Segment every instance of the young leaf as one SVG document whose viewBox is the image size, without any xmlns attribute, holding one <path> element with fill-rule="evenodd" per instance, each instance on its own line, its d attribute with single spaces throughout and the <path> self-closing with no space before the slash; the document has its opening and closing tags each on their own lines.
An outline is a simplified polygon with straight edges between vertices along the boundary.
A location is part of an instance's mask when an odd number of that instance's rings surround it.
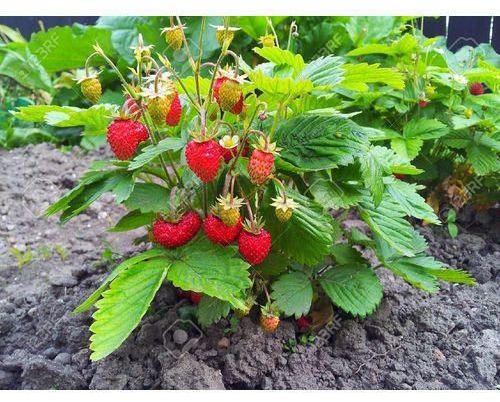
<svg viewBox="0 0 500 402">
<path fill-rule="evenodd" d="M 272 285 L 272 291 L 271 296 L 279 310 L 283 312 L 286 316 L 290 316 L 294 315 L 297 318 L 307 314 L 309 311 L 312 303 L 313 291 L 312 285 L 307 275 L 302 272 L 294 271 L 280 276 Z"/>
<path fill-rule="evenodd" d="M 305 68 L 300 72 L 299 78 L 308 79 L 313 83 L 315 87 L 324 86 L 331 88 L 338 84 L 342 81 L 344 73 L 342 66 L 344 62 L 342 58 L 331 55 L 318 58 L 307 64 Z"/>
<path fill-rule="evenodd" d="M 232 247 L 222 247 L 211 243 L 205 238 L 201 236 L 185 246 L 168 253 L 173 261 L 168 273 L 168 280 L 172 281 L 174 285 L 184 290 L 190 290 L 201 293 L 227 301 L 235 308 L 240 309 L 244 308 L 244 302 L 241 295 L 251 284 L 248 271 L 249 264 L 239 258 Z"/>
<path fill-rule="evenodd" d="M 339 265 L 331 268 L 327 271 L 319 278 L 319 282 L 327 295 L 329 296 L 333 303 L 345 311 L 353 315 L 363 317 L 373 312 L 380 302 L 383 296 L 382 287 L 378 278 L 368 266 L 364 264 L 354 263 L 344 265 Z"/>
<path fill-rule="evenodd" d="M 368 91 L 368 83 L 375 83 L 384 84 L 400 90 L 404 89 L 405 86 L 403 74 L 395 69 L 389 68 L 383 68 L 377 63 L 375 64 L 359 63 L 357 64 L 344 64 L 344 78 L 340 85 L 348 89 L 356 91 Z"/>
<path fill-rule="evenodd" d="M 222 318 L 227 316 L 230 312 L 231 304 L 226 301 L 213 297 L 207 296 L 203 296 L 198 306 L 197 311 L 197 317 L 198 321 L 202 326 L 206 327 L 212 324 L 218 322 Z"/>
<path fill-rule="evenodd" d="M 290 51 L 281 49 L 277 47 L 266 47 L 260 48 L 256 47 L 252 50 L 265 59 L 273 63 L 278 66 L 283 65 L 287 65 L 292 67 L 295 73 L 299 72 L 304 68 L 305 64 L 304 60 L 300 54 L 294 54 Z"/>
<path fill-rule="evenodd" d="M 313 88 L 313 83 L 309 80 L 296 80 L 290 77 L 272 77 L 266 74 L 260 69 L 248 71 L 248 76 L 252 83 L 260 90 L 270 95 L 285 95 L 294 96 L 303 95 L 311 92 Z"/>
<path fill-rule="evenodd" d="M 118 348 L 139 323 L 149 307 L 151 302 L 166 276 L 170 263 L 167 258 L 155 258 L 132 267 L 120 273 L 112 282 L 109 289 L 103 293 L 103 298 L 96 303 L 97 311 L 93 314 L 94 322 L 90 328 L 92 333 L 90 349 L 92 349 L 91 360 L 95 361 L 104 358 Z"/>
</svg>

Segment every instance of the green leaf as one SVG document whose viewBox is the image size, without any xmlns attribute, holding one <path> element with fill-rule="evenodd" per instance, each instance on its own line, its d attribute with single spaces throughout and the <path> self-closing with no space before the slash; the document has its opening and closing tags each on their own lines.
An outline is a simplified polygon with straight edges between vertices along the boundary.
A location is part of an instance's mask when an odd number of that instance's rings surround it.
<svg viewBox="0 0 500 402">
<path fill-rule="evenodd" d="M 423 140 L 434 139 L 439 138 L 449 133 L 450 130 L 448 126 L 435 119 L 424 119 L 414 119 L 405 124 L 403 131 L 403 136 L 408 139 L 419 139 Z"/>
<path fill-rule="evenodd" d="M 307 64 L 305 68 L 300 72 L 299 78 L 308 79 L 313 83 L 315 87 L 324 86 L 332 87 L 340 83 L 343 79 L 344 71 L 342 68 L 343 63 L 343 59 L 332 55 L 318 58 Z"/>
<path fill-rule="evenodd" d="M 98 104 L 87 109 L 83 109 L 75 107 L 51 105 L 36 105 L 24 107 L 20 107 L 18 112 L 12 112 L 16 118 L 30 122 L 45 123 L 52 126 L 61 127 L 69 127 L 84 126 L 83 135 L 101 135 L 105 134 L 114 112 L 117 106 L 106 104 Z"/>
<path fill-rule="evenodd" d="M 371 43 L 373 44 L 368 44 L 358 48 L 352 50 L 347 53 L 347 56 L 355 57 L 374 54 L 378 54 L 393 55 L 395 51 L 391 46 L 385 44 Z"/>
<path fill-rule="evenodd" d="M 26 43 L 21 43 L 17 42 L 4 45 L 0 45 L 0 75 L 8 76 L 16 81 L 20 84 L 34 90 L 44 90 L 50 93 L 53 93 L 53 86 L 49 75 L 40 62 L 36 55 L 31 53 Z"/>
<path fill-rule="evenodd" d="M 98 43 L 108 56 L 114 58 L 114 52 L 111 42 L 111 33 L 109 30 L 91 26 L 75 26 L 60 26 L 51 28 L 45 31 L 40 31 L 32 35 L 28 45 L 31 52 L 36 55 L 46 70 L 50 73 L 83 67 L 88 56 L 94 52 L 93 45 Z M 100 63 L 105 63 L 102 59 Z"/>
<path fill-rule="evenodd" d="M 290 316 L 294 315 L 297 318 L 307 314 L 309 311 L 311 306 L 313 294 L 313 290 L 311 282 L 307 275 L 302 272 L 294 271 L 280 276 L 272 285 L 272 291 L 271 296 L 279 310 L 283 312 L 286 316 Z"/>
<path fill-rule="evenodd" d="M 90 309 L 99 299 L 102 293 L 107 289 L 109 285 L 119 274 L 136 265 L 142 266 L 142 263 L 147 262 L 147 261 L 158 257 L 165 256 L 164 250 L 159 248 L 153 248 L 153 249 L 146 251 L 126 260 L 117 266 L 106 278 L 102 283 L 85 301 L 75 308 L 74 313 L 81 313 Z"/>
<path fill-rule="evenodd" d="M 184 139 L 172 137 L 169 137 L 162 140 L 157 144 L 150 145 L 142 149 L 141 153 L 136 156 L 129 164 L 128 170 L 134 170 L 139 168 L 150 162 L 157 157 L 163 153 L 169 151 L 178 151 L 184 147 L 186 143 Z"/>
<path fill-rule="evenodd" d="M 364 264 L 353 264 L 341 265 L 332 267 L 319 278 L 319 282 L 327 295 L 329 296 L 333 303 L 345 311 L 353 315 L 363 317 L 373 312 L 380 302 L 383 295 L 382 287 L 378 278 L 368 266 Z"/>
<path fill-rule="evenodd" d="M 248 71 L 248 76 L 252 83 L 260 90 L 270 95 L 275 95 L 286 96 L 284 95 L 294 96 L 303 95 L 311 92 L 313 88 L 313 83 L 309 80 L 297 80 L 290 77 L 272 77 L 267 75 L 260 69 Z"/>
<path fill-rule="evenodd" d="M 287 270 L 290 264 L 289 259 L 280 253 L 271 251 L 263 262 L 253 267 L 261 274 L 265 277 L 273 277 L 278 276 L 283 273 Z"/>
<path fill-rule="evenodd" d="M 332 246 L 331 251 L 332 255 L 335 259 L 338 265 L 355 264 L 365 264 L 366 260 L 364 259 L 359 251 L 355 249 L 349 244 L 344 243 L 340 243 Z"/>
<path fill-rule="evenodd" d="M 423 140 L 419 138 L 413 139 L 409 139 L 401 137 L 402 138 L 394 138 L 390 140 L 391 148 L 395 151 L 397 155 L 409 161 L 413 160 L 414 158 L 418 156 L 423 145 Z"/>
<path fill-rule="evenodd" d="M 147 213 L 141 213 L 140 210 L 133 210 L 124 216 L 118 221 L 114 227 L 108 229 L 109 232 L 124 232 L 136 229 L 140 227 L 145 226 L 151 224 L 155 217 L 155 213 L 151 212 Z"/>
<path fill-rule="evenodd" d="M 326 208 L 337 209 L 342 208 L 346 209 L 357 204 L 361 198 L 362 194 L 357 185 L 342 180 L 338 180 L 333 173 L 331 179 L 326 171 L 313 172 L 309 180 L 309 190 L 316 202 Z"/>
<path fill-rule="evenodd" d="M 132 192 L 124 204 L 130 210 L 139 210 L 143 213 L 168 211 L 169 207 L 169 200 L 170 194 L 167 188 L 166 188 L 154 183 L 136 183 Z"/>
<path fill-rule="evenodd" d="M 373 233 L 381 238 L 395 251 L 406 256 L 413 256 L 419 252 L 422 242 L 424 242 L 423 237 L 416 232 L 408 221 L 403 218 L 406 214 L 399 204 L 385 191 L 381 203 L 376 207 L 371 198 L 366 194 L 361 201 L 358 208 L 362 219 L 366 222 L 371 229 Z"/>
<path fill-rule="evenodd" d="M 226 317 L 230 313 L 231 304 L 226 301 L 213 297 L 203 296 L 198 306 L 197 311 L 197 317 L 199 324 L 205 327 L 217 322 L 222 318 Z"/>
<path fill-rule="evenodd" d="M 282 148 L 280 159 L 300 170 L 308 171 L 327 169 L 342 165 L 346 165 L 353 162 L 355 157 L 368 149 L 368 139 L 362 128 L 350 120 L 336 116 L 330 116 L 307 114 L 284 121 L 278 128 L 275 134 L 277 145 Z"/>
<path fill-rule="evenodd" d="M 371 83 L 375 83 L 387 85 L 393 88 L 401 90 L 405 87 L 403 74 L 392 68 L 383 68 L 377 63 L 375 64 L 360 63 L 356 64 L 343 64 L 344 74 L 344 78 L 340 85 L 348 89 L 356 91 L 368 91 L 369 88 L 367 84 Z"/>
<path fill-rule="evenodd" d="M 323 207 L 315 202 L 295 191 L 287 189 L 286 196 L 293 199 L 299 206 L 294 210 L 291 219 L 283 224 L 275 217 L 274 207 L 267 207 L 264 212 L 265 226 L 272 236 L 272 248 L 280 250 L 285 254 L 301 264 L 313 265 L 319 262 L 329 253 L 330 247 L 338 233 L 338 229 L 330 215 L 323 211 Z M 265 194 L 264 205 L 269 205 L 271 201 L 270 198 L 277 194 L 270 189 Z"/>
<path fill-rule="evenodd" d="M 409 216 L 424 220 L 428 222 L 440 225 L 441 223 L 430 205 L 426 203 L 425 199 L 418 194 L 417 190 L 422 189 L 423 187 L 400 180 L 392 178 L 386 178 L 385 181 L 387 187 L 387 191 L 394 201 L 398 203 L 402 210 Z"/>
<path fill-rule="evenodd" d="M 90 348 L 92 352 L 90 359 L 94 361 L 104 358 L 117 349 L 136 327 L 146 312 L 165 277 L 170 263 L 166 258 L 156 258 L 139 265 L 134 266 L 120 273 L 111 283 L 109 289 L 103 292 L 103 297 L 96 303 L 97 311 L 93 314 L 94 322 L 90 328 L 92 334 Z"/>
<path fill-rule="evenodd" d="M 397 275 L 402 277 L 406 281 L 416 287 L 431 293 L 435 292 L 439 289 L 438 278 L 450 282 L 467 284 L 471 285 L 475 283 L 474 279 L 470 277 L 469 273 L 465 271 L 444 268 L 443 264 L 432 257 L 419 255 L 414 257 L 403 257 L 383 262 L 385 266 Z"/>
<path fill-rule="evenodd" d="M 290 51 L 281 49 L 277 47 L 265 47 L 261 48 L 255 47 L 253 51 L 268 61 L 273 63 L 278 66 L 285 65 L 291 66 L 296 74 L 302 70 L 305 66 L 305 62 L 300 54 L 294 54 Z"/>
<path fill-rule="evenodd" d="M 387 148 L 379 146 L 371 146 L 367 152 L 360 159 L 360 167 L 362 176 L 364 180 L 365 186 L 371 192 L 376 206 L 380 204 L 385 187 L 383 180 L 384 176 L 391 173 L 391 169 L 387 162 L 387 156 L 390 152 Z"/>
<path fill-rule="evenodd" d="M 245 33 L 255 40 L 258 40 L 260 36 L 264 36 L 268 31 L 268 23 L 266 19 L 268 17 L 260 16 L 240 16 L 238 17 L 232 17 L 231 22 L 233 25 L 233 18 L 234 18 L 234 26 L 240 27 Z M 288 17 L 280 16 L 274 16 L 270 17 L 274 26 L 275 26 L 282 22 L 282 21 Z"/>
<path fill-rule="evenodd" d="M 173 261 L 168 274 L 168 280 L 172 281 L 174 285 L 184 290 L 190 290 L 208 295 L 228 302 L 236 309 L 244 309 L 244 301 L 241 296 L 251 284 L 248 271 L 249 264 L 238 257 L 234 249 L 230 247 L 222 247 L 213 244 L 201 236 L 185 246 L 169 253 Z"/>
</svg>

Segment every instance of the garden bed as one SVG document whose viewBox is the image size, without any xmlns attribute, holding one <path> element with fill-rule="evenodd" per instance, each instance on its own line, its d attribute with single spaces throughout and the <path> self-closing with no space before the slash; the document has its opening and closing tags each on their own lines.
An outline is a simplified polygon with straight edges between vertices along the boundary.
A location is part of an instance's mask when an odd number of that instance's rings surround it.
<svg viewBox="0 0 500 402">
<path fill-rule="evenodd" d="M 177 312 L 187 301 L 178 302 L 174 288 L 163 286 L 155 300 L 152 310 L 130 337 L 115 353 L 96 363 L 90 363 L 88 346 L 90 314 L 72 315 L 71 310 L 88 296 L 111 267 L 116 254 L 129 255 L 138 250 L 131 240 L 144 233 L 112 234 L 105 230 L 124 213 L 107 195 L 63 227 L 58 226 L 56 218 L 36 218 L 42 210 L 75 184 L 79 176 L 91 161 L 103 157 L 97 152 L 86 154 L 76 148 L 65 154 L 47 143 L 8 151 L 0 151 L 0 163 L 5 173 L 0 184 L 0 389 L 88 388 L 95 389 L 203 389 L 207 388 L 246 389 L 446 389 L 495 388 L 500 382 L 497 365 L 500 347 L 499 319 L 500 307 L 498 227 L 489 215 L 480 217 L 483 225 L 462 229 L 456 239 L 451 239 L 444 229 L 421 228 L 435 257 L 453 266 L 470 271 L 479 283 L 474 287 L 444 284 L 441 293 L 429 295 L 414 289 L 382 269 L 377 272 L 384 286 L 384 299 L 374 315 L 364 321 L 337 314 L 335 327 L 325 344 L 313 342 L 291 348 L 290 338 L 296 338 L 296 326 L 292 320 L 284 321 L 275 334 L 264 334 L 252 316 L 243 319 L 235 332 L 228 332 L 226 319 L 208 329 L 190 351 L 177 360 L 166 347 L 165 335 L 178 318 Z M 22 261 L 20 268 L 14 256 L 16 252 Z"/>
</svg>

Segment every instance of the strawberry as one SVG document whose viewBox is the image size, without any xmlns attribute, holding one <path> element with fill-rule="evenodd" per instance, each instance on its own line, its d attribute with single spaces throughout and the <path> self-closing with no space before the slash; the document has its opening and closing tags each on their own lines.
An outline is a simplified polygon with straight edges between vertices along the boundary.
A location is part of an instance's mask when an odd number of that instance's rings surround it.
<svg viewBox="0 0 500 402">
<path fill-rule="evenodd" d="M 211 182 L 217 175 L 222 158 L 222 151 L 220 146 L 215 140 L 209 139 L 211 140 L 202 141 L 190 140 L 186 147 L 185 154 L 188 165 L 193 172 L 205 183 Z"/>
<path fill-rule="evenodd" d="M 279 325 L 280 321 L 278 312 L 274 306 L 270 305 L 267 305 L 261 308 L 260 323 L 261 328 L 266 332 L 270 333 L 275 331 Z"/>
<path fill-rule="evenodd" d="M 212 26 L 217 29 L 216 30 L 216 38 L 218 42 L 221 47 L 227 42 L 226 46 L 229 47 L 229 46 L 234 38 L 235 34 L 235 32 L 239 30 L 240 28 L 231 27 L 219 26 Z"/>
<path fill-rule="evenodd" d="M 424 100 L 419 100 L 418 102 L 418 106 L 421 108 L 425 108 L 429 103 L 428 101 Z"/>
<path fill-rule="evenodd" d="M 94 76 L 84 78 L 81 82 L 81 91 L 85 98 L 86 98 L 93 103 L 97 103 L 102 95 L 102 87 L 100 81 Z"/>
<path fill-rule="evenodd" d="M 275 207 L 275 214 L 278 220 L 283 223 L 287 222 L 292 216 L 293 210 L 297 208 L 298 204 L 294 200 L 282 193 L 281 195 L 277 197 L 272 199 L 273 203 L 270 205 Z"/>
<path fill-rule="evenodd" d="M 191 291 L 189 293 L 189 298 L 192 303 L 197 305 L 199 304 L 201 300 L 203 295 L 202 293 L 199 293 Z"/>
<path fill-rule="evenodd" d="M 218 204 L 217 203 L 218 210 L 218 214 L 224 224 L 228 226 L 234 226 L 240 219 L 240 214 L 239 210 L 243 203 L 243 200 L 237 197 L 233 197 L 230 193 L 225 197 L 221 196 L 217 198 Z"/>
<path fill-rule="evenodd" d="M 221 110 L 230 112 L 237 115 L 242 112 L 244 103 L 243 93 L 241 87 L 242 79 L 230 71 L 221 71 L 218 78 L 216 78 L 213 88 L 213 95 Z"/>
<path fill-rule="evenodd" d="M 203 229 L 208 239 L 214 243 L 219 244 L 225 246 L 230 244 L 234 242 L 238 236 L 240 232 L 242 227 L 241 220 L 238 220 L 236 224 L 232 226 L 228 226 L 224 224 L 221 219 L 214 215 L 210 214 L 205 219 L 203 223 Z"/>
<path fill-rule="evenodd" d="M 400 180 L 404 180 L 406 177 L 406 175 L 404 174 L 400 174 L 394 173 L 393 175 L 396 179 Z"/>
<path fill-rule="evenodd" d="M 123 160 L 130 159 L 135 153 L 140 142 L 143 142 L 149 138 L 149 134 L 147 128 L 140 122 L 129 119 L 116 118 L 108 127 L 107 132 L 107 140 L 110 145 L 113 152 L 118 159 Z"/>
<path fill-rule="evenodd" d="M 312 320 L 310 317 L 306 316 L 301 316 L 300 318 L 296 320 L 297 325 L 299 328 L 299 330 L 303 332 L 308 330 L 311 326 L 312 322 Z"/>
<path fill-rule="evenodd" d="M 202 224 L 201 219 L 195 211 L 188 211 L 182 215 L 182 217 L 175 222 L 166 221 L 160 218 L 154 222 L 152 230 L 153 236 L 156 242 L 167 248 L 175 248 L 183 245 L 189 242 L 198 232 Z"/>
<path fill-rule="evenodd" d="M 166 121 L 167 125 L 172 126 L 177 126 L 180 120 L 182 113 L 182 104 L 181 104 L 179 96 L 177 92 L 175 92 L 175 94 L 170 104 L 170 106 L 168 112 L 166 116 Z"/>
<path fill-rule="evenodd" d="M 166 118 L 170 110 L 171 100 L 169 96 L 157 96 L 152 98 L 148 102 L 147 107 L 152 119 L 155 123 L 159 125 L 166 121 Z"/>
<path fill-rule="evenodd" d="M 184 299 L 188 299 L 190 295 L 190 293 L 189 291 L 185 291 L 179 288 L 178 287 L 176 294 L 177 292 L 177 295 L 178 299 L 182 300 Z"/>
<path fill-rule="evenodd" d="M 222 155 L 226 163 L 229 163 L 230 160 L 237 155 L 239 142 L 239 137 L 236 135 L 232 136 L 228 135 L 224 135 L 222 139 L 219 140 L 219 143 L 222 148 Z"/>
<path fill-rule="evenodd" d="M 250 179 L 253 184 L 260 185 L 266 182 L 272 172 L 274 165 L 274 157 L 273 153 L 267 152 L 257 149 L 255 149 L 251 154 L 248 166 L 248 170 L 250 177 Z"/>
<path fill-rule="evenodd" d="M 482 95 L 484 92 L 484 87 L 482 83 L 478 82 L 474 82 L 469 85 L 469 90 L 470 94 L 475 96 Z"/>
<path fill-rule="evenodd" d="M 178 50 L 182 47 L 183 43 L 183 38 L 184 32 L 183 34 L 184 26 L 182 25 L 173 26 L 168 28 L 164 28 L 160 33 L 165 34 L 165 38 L 168 45 L 174 51 Z"/>
<path fill-rule="evenodd" d="M 243 258 L 252 265 L 256 265 L 262 263 L 266 258 L 269 253 L 271 246 L 271 235 L 264 228 L 255 228 L 250 231 L 247 224 L 245 225 L 238 238 L 238 249 Z"/>
</svg>

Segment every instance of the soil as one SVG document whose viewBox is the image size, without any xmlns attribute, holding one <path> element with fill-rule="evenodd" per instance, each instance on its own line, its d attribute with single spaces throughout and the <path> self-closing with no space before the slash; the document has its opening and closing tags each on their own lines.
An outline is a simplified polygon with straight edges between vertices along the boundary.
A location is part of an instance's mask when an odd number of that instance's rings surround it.
<svg viewBox="0 0 500 402">
<path fill-rule="evenodd" d="M 88 346 L 91 314 L 73 315 L 71 310 L 88 295 L 118 260 L 138 250 L 131 241 L 141 233 L 115 234 L 105 230 L 124 213 L 111 196 L 104 197 L 75 219 L 61 227 L 56 217 L 40 218 L 40 212 L 63 192 L 72 187 L 91 161 L 105 157 L 104 151 L 85 153 L 76 148 L 65 153 L 46 143 L 8 151 L 0 151 L 0 161 L 4 174 L 0 184 L 0 389 L 383 389 L 495 389 L 500 383 L 500 311 L 498 219 L 488 214 L 473 222 L 467 214 L 462 217 L 460 235 L 452 240 L 443 229 L 420 228 L 430 244 L 430 253 L 452 266 L 469 270 L 479 283 L 472 287 L 443 284 L 441 292 L 431 295 L 416 290 L 383 269 L 377 271 L 384 285 L 384 299 L 374 315 L 363 320 L 337 314 L 333 325 L 314 341 L 291 348 L 291 340 L 298 338 L 295 322 L 284 320 L 276 334 L 264 334 L 253 316 L 244 318 L 236 328 L 231 328 L 226 320 L 199 333 L 197 329 L 177 320 L 187 309 L 187 301 L 178 301 L 174 288 L 163 286 L 156 298 L 152 310 L 119 350 L 99 362 L 90 363 Z M 183 337 L 190 337 L 188 351 L 180 357 L 174 341 Z M 27 260 L 19 265 L 13 254 L 13 247 Z"/>
</svg>

